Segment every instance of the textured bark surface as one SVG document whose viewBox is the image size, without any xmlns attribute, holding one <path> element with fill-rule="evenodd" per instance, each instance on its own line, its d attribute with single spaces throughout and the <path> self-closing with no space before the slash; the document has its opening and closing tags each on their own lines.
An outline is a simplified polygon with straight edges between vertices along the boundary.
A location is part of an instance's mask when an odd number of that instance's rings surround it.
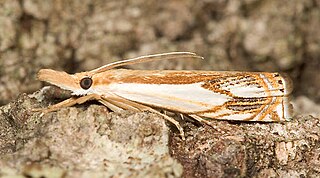
<svg viewBox="0 0 320 178">
<path fill-rule="evenodd" d="M 164 177 L 320 177 L 320 143 L 319 139 L 320 97 L 320 0 L 294 0 L 289 3 L 273 0 L 216 1 L 194 0 L 166 0 L 162 1 L 152 0 L 117 1 L 89 0 L 76 1 L 54 0 L 0 0 L 0 106 L 0 176 L 11 176 L 15 175 L 56 177 L 87 176 L 104 177 L 109 176 Z M 180 120 L 186 132 L 187 140 L 183 141 L 179 138 L 178 133 L 172 125 L 166 124 L 160 116 L 149 113 L 136 113 L 132 112 L 108 113 L 105 107 L 93 102 L 62 110 L 40 117 L 39 113 L 31 113 L 31 108 L 47 106 L 68 97 L 68 94 L 52 88 L 43 90 L 38 94 L 28 95 L 40 89 L 44 84 L 35 79 L 36 72 L 42 68 L 50 68 L 71 73 L 92 69 L 116 60 L 150 54 L 172 51 L 191 51 L 203 56 L 206 60 L 176 60 L 148 63 L 129 67 L 135 69 L 179 69 L 269 71 L 287 72 L 294 81 L 294 102 L 297 115 L 291 122 L 281 123 L 248 123 L 217 121 L 215 129 L 189 120 Z"/>
<path fill-rule="evenodd" d="M 5 106 L 0 108 L 1 131 L 0 146 L 0 176 L 14 176 L 23 175 L 27 177 L 65 177 L 167 177 L 180 177 L 183 170 L 181 164 L 170 156 L 168 145 L 168 129 L 161 117 L 157 115 L 148 113 L 135 113 L 127 111 L 120 113 L 109 113 L 106 107 L 93 104 L 77 108 L 74 107 L 63 109 L 57 112 L 47 114 L 41 117 L 40 113 L 30 112 L 30 108 L 34 108 L 40 105 L 34 97 L 39 98 L 44 95 L 39 94 L 31 97 L 22 94 L 17 100 L 12 102 Z"/>
<path fill-rule="evenodd" d="M 216 121 L 216 127 L 213 129 L 208 126 L 202 127 L 197 127 L 191 126 L 190 135 L 186 142 L 176 139 L 172 139 L 170 149 L 173 156 L 185 167 L 183 177 L 316 177 L 320 176 L 319 167 L 320 166 L 319 153 L 320 119 L 309 116 L 297 116 L 290 122 L 283 123 L 265 124 L 258 123 L 254 124 L 250 123 L 224 122 Z"/>
</svg>

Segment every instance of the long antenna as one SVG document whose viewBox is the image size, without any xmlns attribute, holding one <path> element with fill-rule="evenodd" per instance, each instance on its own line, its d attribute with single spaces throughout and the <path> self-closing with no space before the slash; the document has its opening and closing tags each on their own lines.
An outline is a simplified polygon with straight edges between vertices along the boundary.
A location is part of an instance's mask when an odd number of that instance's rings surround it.
<svg viewBox="0 0 320 178">
<path fill-rule="evenodd" d="M 125 60 L 114 62 L 100 67 L 96 69 L 90 71 L 90 74 L 94 74 L 106 71 L 116 67 L 120 67 L 120 66 L 136 64 L 140 63 L 149 62 L 153 61 L 170 59 L 181 58 L 193 58 L 204 59 L 203 57 L 199 56 L 194 53 L 190 52 L 168 52 L 170 53 L 165 53 L 157 54 L 142 56 Z"/>
</svg>

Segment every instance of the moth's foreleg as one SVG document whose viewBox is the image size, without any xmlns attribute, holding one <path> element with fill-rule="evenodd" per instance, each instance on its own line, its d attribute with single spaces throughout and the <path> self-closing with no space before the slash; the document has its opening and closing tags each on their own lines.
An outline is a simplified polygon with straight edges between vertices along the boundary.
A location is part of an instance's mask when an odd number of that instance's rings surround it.
<svg viewBox="0 0 320 178">
<path fill-rule="evenodd" d="M 69 107 L 77 104 L 81 104 L 89 100 L 99 100 L 100 98 L 100 96 L 95 94 L 92 94 L 88 95 L 80 97 L 72 97 L 61 102 L 47 107 L 48 108 L 35 108 L 31 110 L 36 112 L 39 111 L 43 113 L 44 114 L 51 112 L 56 111 L 60 109 L 65 107 Z"/>
</svg>

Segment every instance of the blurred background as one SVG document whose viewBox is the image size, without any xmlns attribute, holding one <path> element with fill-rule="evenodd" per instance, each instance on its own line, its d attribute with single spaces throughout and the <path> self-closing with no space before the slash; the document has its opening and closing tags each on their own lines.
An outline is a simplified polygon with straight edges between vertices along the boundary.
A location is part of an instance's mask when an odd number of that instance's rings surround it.
<svg viewBox="0 0 320 178">
<path fill-rule="evenodd" d="M 192 51 L 206 58 L 202 61 L 196 60 L 185 60 L 163 61 L 156 63 L 149 63 L 129 67 L 134 69 L 221 70 L 262 71 L 275 71 L 288 73 L 294 81 L 294 99 L 303 100 L 301 107 L 312 107 L 320 101 L 320 0 L 293 0 L 289 3 L 285 1 L 271 0 L 124 0 L 83 0 L 79 1 L 63 0 L 0 0 L 0 106 L 7 103 L 21 93 L 31 93 L 41 88 L 44 84 L 36 80 L 36 72 L 42 68 L 49 68 L 73 73 L 92 69 L 111 62 L 127 58 L 150 54 L 175 51 Z"/>
</svg>

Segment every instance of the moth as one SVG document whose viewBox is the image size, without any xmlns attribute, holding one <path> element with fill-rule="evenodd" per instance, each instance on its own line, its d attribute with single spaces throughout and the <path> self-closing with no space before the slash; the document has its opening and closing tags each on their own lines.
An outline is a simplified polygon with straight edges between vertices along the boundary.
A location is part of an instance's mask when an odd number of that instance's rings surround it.
<svg viewBox="0 0 320 178">
<path fill-rule="evenodd" d="M 277 73 L 259 72 L 217 71 L 153 70 L 142 70 L 116 69 L 116 67 L 153 61 L 169 59 L 181 59 L 185 58 L 204 59 L 192 52 L 172 52 L 168 53 L 150 55 L 114 62 L 90 71 L 71 74 L 61 71 L 57 71 L 49 69 L 41 69 L 38 74 L 38 79 L 72 92 L 73 97 L 41 110 L 44 113 L 55 111 L 61 108 L 83 103 L 89 100 L 96 100 L 115 112 L 123 110 L 146 111 L 157 113 L 177 127 L 183 140 L 184 138 L 184 133 L 182 128 L 176 120 L 158 111 L 157 109 L 167 110 L 177 112 L 189 116 L 202 123 L 213 125 L 211 121 L 214 119 L 248 121 L 255 121 L 276 122 L 289 120 L 292 116 L 292 107 L 289 96 L 292 91 L 292 83 L 287 75 Z"/>
</svg>

